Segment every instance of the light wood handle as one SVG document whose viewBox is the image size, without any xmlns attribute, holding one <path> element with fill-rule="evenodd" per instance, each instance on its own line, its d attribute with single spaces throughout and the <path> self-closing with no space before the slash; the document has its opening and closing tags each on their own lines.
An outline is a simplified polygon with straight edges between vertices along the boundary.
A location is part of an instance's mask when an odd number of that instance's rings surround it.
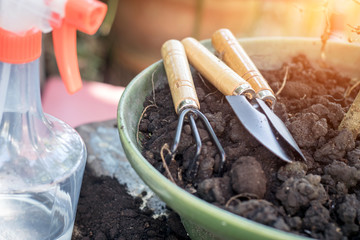
<svg viewBox="0 0 360 240">
<path fill-rule="evenodd" d="M 190 63 L 209 81 L 222 93 L 225 95 L 233 95 L 245 93 L 252 98 L 254 93 L 250 85 L 230 68 L 199 42 L 193 38 L 189 37 L 182 40 L 186 53 Z M 242 91 L 238 92 L 239 88 L 244 89 L 247 91 Z"/>
<path fill-rule="evenodd" d="M 183 108 L 193 107 L 199 110 L 200 106 L 194 85 L 192 76 L 186 54 L 183 46 L 180 41 L 176 40 L 168 40 L 162 45 L 161 52 L 166 73 L 176 113 L 179 114 Z"/>
<path fill-rule="evenodd" d="M 212 37 L 212 44 L 215 49 L 219 54 L 221 59 L 232 69 L 250 84 L 258 95 L 262 91 L 268 91 L 268 94 L 272 94 L 273 99 L 275 102 L 275 97 L 273 92 L 271 88 L 265 79 L 261 74 L 255 65 L 230 30 L 226 29 L 220 29 L 214 33 Z"/>
</svg>

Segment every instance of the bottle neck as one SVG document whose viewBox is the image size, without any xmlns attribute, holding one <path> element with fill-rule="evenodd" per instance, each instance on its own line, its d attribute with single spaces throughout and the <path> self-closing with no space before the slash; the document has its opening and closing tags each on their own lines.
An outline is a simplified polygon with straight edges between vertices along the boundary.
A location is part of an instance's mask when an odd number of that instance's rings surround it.
<svg viewBox="0 0 360 240">
<path fill-rule="evenodd" d="M 39 72 L 39 58 L 31 62 L 23 64 L 12 64 L 1 62 L 0 63 L 0 124 L 4 119 L 4 114 L 8 113 L 15 114 L 29 114 L 40 118 L 43 114 L 41 103 Z"/>
</svg>

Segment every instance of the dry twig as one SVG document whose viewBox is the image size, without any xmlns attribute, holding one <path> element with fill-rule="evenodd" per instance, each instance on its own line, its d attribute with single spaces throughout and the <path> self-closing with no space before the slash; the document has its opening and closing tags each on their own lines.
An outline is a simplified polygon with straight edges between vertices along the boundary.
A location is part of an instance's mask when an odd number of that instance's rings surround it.
<svg viewBox="0 0 360 240">
<path fill-rule="evenodd" d="M 288 76 L 288 72 L 289 68 L 290 67 L 286 66 L 286 70 L 283 80 L 282 84 L 278 91 L 276 92 L 276 96 L 277 96 L 281 93 L 285 86 L 287 81 Z"/>
<path fill-rule="evenodd" d="M 216 94 L 218 91 L 216 89 L 216 91 L 206 94 L 204 98 L 207 98 L 208 96 Z"/>
<path fill-rule="evenodd" d="M 152 85 L 153 99 L 153 103 L 157 108 L 156 104 L 155 97 L 155 92 L 154 79 L 154 75 L 156 71 L 156 70 L 152 73 L 151 82 L 152 80 Z"/>
<path fill-rule="evenodd" d="M 136 138 L 138 144 L 141 145 L 139 138 L 139 129 L 141 121 L 142 120 L 144 115 L 148 108 L 153 107 L 157 107 L 155 108 L 159 107 L 156 105 L 155 94 L 154 79 L 154 75 L 156 71 L 155 70 L 152 74 L 152 79 L 151 77 L 152 85 L 153 99 L 154 100 L 149 102 L 153 103 L 145 107 L 140 117 L 137 125 Z"/>
<path fill-rule="evenodd" d="M 167 164 L 164 156 L 163 151 L 166 150 L 169 152 L 167 153 L 171 153 L 171 152 L 167 143 L 165 143 L 162 147 L 160 153 L 164 168 L 165 168 L 165 170 L 169 177 L 172 182 L 176 184 L 176 183 L 172 176 Z"/>
<path fill-rule="evenodd" d="M 137 130 L 136 135 L 137 142 L 140 146 L 141 144 L 139 138 L 139 131 L 140 133 L 139 129 L 141 121 L 142 120 L 144 115 L 148 108 L 153 107 L 158 107 L 154 104 L 152 104 L 147 106 L 146 106 L 143 111 L 139 119 L 137 126 Z"/>
<path fill-rule="evenodd" d="M 345 98 L 345 92 L 344 95 L 341 99 L 338 99 L 331 95 L 325 94 L 327 95 L 323 95 L 323 97 L 330 98 L 334 101 L 336 102 L 340 102 L 344 100 Z"/>
<path fill-rule="evenodd" d="M 355 88 L 360 85 L 360 81 L 358 81 L 349 88 L 345 91 L 345 97 L 344 95 L 345 98 L 348 97 Z"/>
<path fill-rule="evenodd" d="M 204 79 L 200 73 L 198 73 L 198 75 L 200 79 L 204 85 L 208 90 L 212 90 L 211 89 L 206 83 Z"/>
<path fill-rule="evenodd" d="M 225 207 L 228 207 L 232 201 L 237 200 L 239 202 L 240 202 L 242 201 L 237 198 L 240 198 L 245 197 L 249 199 L 258 199 L 258 196 L 254 194 L 248 193 L 241 193 L 233 196 L 226 202 Z"/>
<path fill-rule="evenodd" d="M 183 170 L 182 168 L 181 168 L 178 169 L 178 175 L 177 173 L 178 177 L 178 179 L 181 183 L 183 180 L 182 174 Z"/>
</svg>

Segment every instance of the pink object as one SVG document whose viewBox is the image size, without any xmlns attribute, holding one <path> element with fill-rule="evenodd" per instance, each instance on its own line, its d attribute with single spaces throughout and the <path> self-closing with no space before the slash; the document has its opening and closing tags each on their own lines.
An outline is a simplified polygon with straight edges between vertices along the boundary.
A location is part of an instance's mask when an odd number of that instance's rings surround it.
<svg viewBox="0 0 360 240">
<path fill-rule="evenodd" d="M 68 94 L 62 81 L 59 77 L 54 77 L 47 80 L 42 93 L 42 103 L 44 112 L 62 120 L 73 127 L 92 122 L 96 122 L 114 119 L 117 117 L 117 106 L 124 88 L 124 87 L 115 86 L 108 84 L 96 82 L 89 82 L 83 81 L 83 88 L 79 91 L 72 95 Z"/>
</svg>

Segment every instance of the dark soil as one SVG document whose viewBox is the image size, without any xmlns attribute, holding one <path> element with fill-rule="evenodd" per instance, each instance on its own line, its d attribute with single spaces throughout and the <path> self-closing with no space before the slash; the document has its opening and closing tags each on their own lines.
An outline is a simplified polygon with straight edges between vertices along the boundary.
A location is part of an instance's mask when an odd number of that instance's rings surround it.
<svg viewBox="0 0 360 240">
<path fill-rule="evenodd" d="M 119 184 L 118 180 L 107 176 L 97 177 L 92 174 L 90 170 L 86 167 L 85 171 L 77 210 L 77 214 L 73 233 L 72 240 L 84 240 L 88 239 L 101 240 L 113 239 L 126 240 L 130 239 L 153 240 L 160 240 L 165 239 L 172 240 L 189 239 L 181 223 L 179 216 L 171 210 L 168 217 L 162 216 L 156 219 L 152 218 L 153 212 L 149 210 L 139 210 L 142 201 L 140 197 L 135 199 L 127 193 L 126 186 Z"/>
<path fill-rule="evenodd" d="M 170 173 L 176 184 L 203 199 L 220 207 L 263 224 L 301 235 L 321 239 L 360 239 L 359 227 L 360 217 L 360 188 L 358 184 L 360 180 L 360 141 L 354 139 L 348 130 L 336 130 L 359 89 L 355 88 L 350 95 L 345 97 L 345 92 L 352 84 L 349 78 L 343 77 L 337 72 L 328 68 L 313 67 L 304 56 L 298 55 L 279 69 L 272 71 L 261 71 L 275 93 L 280 89 L 287 68 L 288 76 L 285 86 L 278 97 L 274 112 L 283 120 L 306 157 L 307 161 L 303 161 L 294 154 L 294 162 L 289 164 L 280 160 L 254 139 L 242 126 L 222 94 L 214 89 L 207 81 L 200 78 L 198 73 L 193 70 L 194 81 L 201 106 L 201 112 L 206 115 L 226 152 L 226 162 L 223 175 L 219 177 L 217 171 L 220 159 L 218 152 L 200 121 L 197 123 L 203 143 L 203 149 L 198 161 L 198 171 L 196 177 L 192 179 L 186 177 L 189 161 L 194 156 L 195 144 L 189 124 L 184 126 L 178 151 L 175 158 L 169 165 Z M 178 119 L 173 106 L 169 88 L 166 83 L 155 90 L 155 96 L 149 96 L 144 104 L 145 107 L 155 102 L 157 107 L 148 107 L 139 126 L 143 137 L 144 155 L 151 164 L 166 176 L 159 150 L 166 144 L 172 146 Z"/>
</svg>

